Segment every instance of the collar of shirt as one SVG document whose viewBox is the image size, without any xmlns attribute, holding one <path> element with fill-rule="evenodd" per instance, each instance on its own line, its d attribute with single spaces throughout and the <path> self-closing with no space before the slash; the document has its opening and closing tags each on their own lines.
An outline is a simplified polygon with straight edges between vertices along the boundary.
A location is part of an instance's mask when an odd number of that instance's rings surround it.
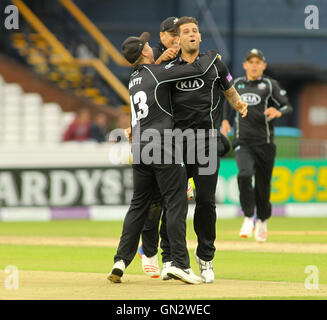
<svg viewBox="0 0 327 320">
<path fill-rule="evenodd" d="M 262 76 L 255 80 L 251 80 L 247 79 L 246 75 L 244 78 L 245 82 L 250 83 L 255 83 L 259 82 L 263 80 L 263 77 Z"/>
<path fill-rule="evenodd" d="M 181 57 L 181 50 L 180 50 L 177 56 L 178 62 L 181 63 L 190 63 L 186 61 Z M 205 53 L 198 53 L 200 54 L 196 57 L 195 61 L 199 60 L 199 58 Z"/>
</svg>

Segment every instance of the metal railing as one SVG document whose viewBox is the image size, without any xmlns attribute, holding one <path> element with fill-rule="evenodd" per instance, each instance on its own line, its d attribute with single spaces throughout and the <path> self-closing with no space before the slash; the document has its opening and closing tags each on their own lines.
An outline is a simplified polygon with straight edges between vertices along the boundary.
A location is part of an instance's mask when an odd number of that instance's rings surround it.
<svg viewBox="0 0 327 320">
<path fill-rule="evenodd" d="M 62 44 L 57 38 L 42 22 L 26 5 L 22 0 L 12 0 L 13 4 L 18 7 L 19 11 L 26 20 L 48 43 L 53 49 L 60 57 L 57 61 L 57 63 L 70 64 L 75 64 L 92 67 L 101 75 L 111 88 L 113 88 L 126 104 L 129 104 L 129 95 L 128 90 L 121 82 L 107 67 L 101 60 L 97 58 L 89 59 L 76 59 Z"/>
</svg>

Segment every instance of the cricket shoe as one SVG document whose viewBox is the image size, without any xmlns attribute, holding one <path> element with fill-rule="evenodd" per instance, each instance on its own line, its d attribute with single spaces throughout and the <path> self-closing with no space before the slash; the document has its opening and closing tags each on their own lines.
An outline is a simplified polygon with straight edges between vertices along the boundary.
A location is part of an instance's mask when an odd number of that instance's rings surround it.
<svg viewBox="0 0 327 320">
<path fill-rule="evenodd" d="M 267 239 L 267 221 L 261 221 L 259 218 L 256 223 L 255 236 L 257 242 L 262 242 L 262 243 L 266 241 Z"/>
<path fill-rule="evenodd" d="M 188 180 L 187 195 L 188 200 L 190 200 L 194 198 L 194 192 L 192 186 L 190 182 L 190 180 Z"/>
<path fill-rule="evenodd" d="M 177 268 L 179 267 L 174 266 L 170 266 L 167 271 L 167 275 L 176 280 L 179 280 L 184 282 L 188 284 L 200 284 L 203 282 L 201 278 L 194 274 L 193 270 L 191 268 L 187 269 Z"/>
<path fill-rule="evenodd" d="M 197 256 L 196 249 L 194 253 L 194 254 L 196 262 L 199 264 L 199 272 L 200 276 L 205 283 L 213 283 L 215 277 L 213 268 L 212 261 L 205 261 L 201 259 Z"/>
<path fill-rule="evenodd" d="M 162 268 L 161 275 L 162 280 L 168 280 L 172 279 L 167 273 L 172 264 L 172 261 L 167 261 L 169 262 L 165 262 L 162 264 Z"/>
<path fill-rule="evenodd" d="M 123 260 L 118 260 L 114 265 L 111 271 L 112 272 L 108 274 L 107 279 L 112 282 L 115 283 L 120 283 L 122 282 L 121 279 L 123 276 L 124 272 L 126 268 L 125 264 Z"/>
<path fill-rule="evenodd" d="M 254 231 L 254 218 L 252 217 L 245 217 L 239 234 L 241 238 L 248 238 L 252 237 L 253 229 Z"/>
<path fill-rule="evenodd" d="M 152 278 L 159 278 L 160 276 L 160 270 L 158 262 L 158 254 L 157 254 L 152 257 L 147 257 L 147 256 L 143 254 L 142 257 L 142 268 L 145 273 L 146 274 Z"/>
</svg>

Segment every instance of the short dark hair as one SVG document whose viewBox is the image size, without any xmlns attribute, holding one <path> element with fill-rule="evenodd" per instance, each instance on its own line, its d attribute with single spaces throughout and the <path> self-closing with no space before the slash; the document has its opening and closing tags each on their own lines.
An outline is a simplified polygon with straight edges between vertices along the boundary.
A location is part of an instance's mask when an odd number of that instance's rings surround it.
<svg viewBox="0 0 327 320">
<path fill-rule="evenodd" d="M 175 31 L 179 36 L 179 29 L 181 25 L 189 23 L 193 23 L 198 26 L 198 21 L 195 19 L 197 18 L 185 16 L 180 18 L 179 18 L 176 24 L 175 25 Z"/>
</svg>

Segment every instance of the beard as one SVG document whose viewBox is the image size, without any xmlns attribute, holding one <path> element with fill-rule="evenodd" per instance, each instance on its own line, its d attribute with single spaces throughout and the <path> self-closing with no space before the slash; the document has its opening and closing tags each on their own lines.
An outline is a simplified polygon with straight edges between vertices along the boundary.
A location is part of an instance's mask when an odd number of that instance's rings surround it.
<svg viewBox="0 0 327 320">
<path fill-rule="evenodd" d="M 192 55 L 193 54 L 197 53 L 199 50 L 199 43 L 198 45 L 194 47 L 188 46 L 187 46 L 184 48 L 183 48 L 185 52 Z"/>
<path fill-rule="evenodd" d="M 198 52 L 199 48 L 199 47 L 195 48 L 190 48 L 186 51 L 190 54 L 193 54 Z"/>
</svg>

